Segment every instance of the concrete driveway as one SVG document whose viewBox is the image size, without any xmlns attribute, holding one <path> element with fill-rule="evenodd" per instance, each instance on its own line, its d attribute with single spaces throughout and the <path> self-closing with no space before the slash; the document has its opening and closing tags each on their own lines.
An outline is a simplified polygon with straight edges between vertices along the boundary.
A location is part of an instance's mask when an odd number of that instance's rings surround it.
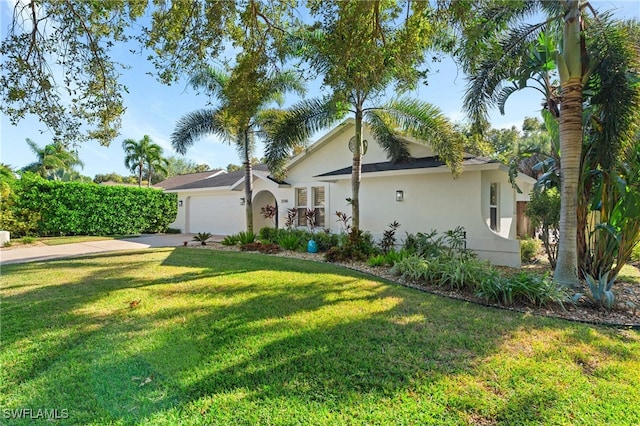
<svg viewBox="0 0 640 426">
<path fill-rule="evenodd" d="M 170 247 L 183 246 L 183 242 L 192 240 L 194 234 L 163 234 L 161 235 L 144 235 L 136 237 L 114 240 L 107 240 L 68 244 L 52 246 L 38 246 L 22 248 L 17 248 L 9 250 L 0 250 L 0 265 L 48 260 L 89 254 L 102 253 L 123 250 L 130 250 L 143 249 L 155 247 Z M 215 236 L 211 239 L 216 241 Z"/>
</svg>

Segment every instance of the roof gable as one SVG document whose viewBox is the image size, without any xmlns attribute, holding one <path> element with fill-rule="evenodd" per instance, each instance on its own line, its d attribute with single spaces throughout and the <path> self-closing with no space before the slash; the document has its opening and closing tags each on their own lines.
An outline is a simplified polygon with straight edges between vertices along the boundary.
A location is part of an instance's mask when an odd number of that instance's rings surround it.
<svg viewBox="0 0 640 426">
<path fill-rule="evenodd" d="M 287 164 L 287 175 L 293 181 L 300 181 L 324 174 L 328 171 L 351 167 L 353 160 L 353 155 L 349 148 L 349 142 L 355 133 L 355 120 L 351 118 L 342 122 L 320 138 L 301 153 L 290 160 Z M 363 163 L 376 163 L 389 161 L 388 155 L 376 141 L 368 124 L 363 122 L 363 138 L 368 141 L 368 148 L 362 159 Z M 412 157 L 421 158 L 436 155 L 428 143 L 410 137 L 400 136 L 405 143 Z"/>
</svg>

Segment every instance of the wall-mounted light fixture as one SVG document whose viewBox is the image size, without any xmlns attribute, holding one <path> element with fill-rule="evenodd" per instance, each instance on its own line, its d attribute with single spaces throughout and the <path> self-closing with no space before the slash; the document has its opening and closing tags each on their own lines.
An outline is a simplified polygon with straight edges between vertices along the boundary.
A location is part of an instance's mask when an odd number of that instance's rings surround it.
<svg viewBox="0 0 640 426">
<path fill-rule="evenodd" d="M 404 193 L 403 190 L 397 190 L 396 193 L 395 198 L 397 202 L 399 202 L 403 201 L 404 197 Z"/>
<path fill-rule="evenodd" d="M 183 200 L 179 200 L 179 204 L 178 202 L 179 207 L 182 207 L 183 205 Z"/>
<path fill-rule="evenodd" d="M 245 201 L 246 202 L 244 197 L 241 197 L 240 200 L 240 205 L 245 205 Z"/>
</svg>

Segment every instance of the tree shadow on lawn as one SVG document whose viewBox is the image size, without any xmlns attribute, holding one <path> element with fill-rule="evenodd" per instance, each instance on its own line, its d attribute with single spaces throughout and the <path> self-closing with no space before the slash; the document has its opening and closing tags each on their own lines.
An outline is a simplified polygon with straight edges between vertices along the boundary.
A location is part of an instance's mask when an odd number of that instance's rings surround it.
<svg viewBox="0 0 640 426">
<path fill-rule="evenodd" d="M 9 331 L 36 340 L 58 322 L 79 326 L 66 342 L 48 342 L 39 355 L 28 354 L 32 368 L 13 375 L 20 386 L 38 386 L 37 396 L 11 398 L 27 407 L 69 407 L 72 423 L 81 424 L 100 418 L 107 422 L 131 422 L 154 419 L 200 415 L 204 424 L 215 422 L 305 422 L 322 412 L 326 421 L 366 422 L 357 411 L 362 406 L 392 422 L 403 409 L 410 420 L 459 421 L 484 409 L 465 400 L 473 393 L 505 399 L 502 419 L 531 402 L 521 394 L 497 395 L 473 388 L 464 391 L 464 377 L 477 374 L 487 359 L 502 351 L 513 334 L 533 332 L 546 328 L 563 335 L 551 343 L 557 349 L 574 340 L 588 345 L 609 332 L 584 333 L 584 326 L 489 309 L 418 292 L 330 265 L 248 254 L 176 249 L 155 259 L 163 266 L 188 268 L 167 280 L 165 276 L 127 280 L 146 259 L 129 266 L 101 264 L 80 282 L 69 282 L 73 287 L 70 303 L 58 306 L 71 292 L 65 285 L 40 288 L 8 298 L 11 309 L 21 309 L 32 298 L 41 301 L 37 313 L 58 307 L 53 317 L 25 325 L 24 332 Z M 79 309 L 122 289 L 146 291 L 142 309 L 132 310 L 123 305 L 108 305 L 105 312 Z M 546 397 L 544 409 L 531 412 L 531 418 L 541 420 L 560 400 Z M 272 272 L 289 271 L 295 284 L 268 281 Z M 86 267 L 87 257 L 78 260 L 56 261 L 57 267 Z M 220 282 L 237 274 L 255 274 L 255 282 L 235 281 Z M 291 407 L 279 419 L 275 404 Z M 554 388 L 541 388 L 541 394 L 556 395 Z M 146 251 L 135 254 L 153 258 L 152 252 Z M 175 306 L 168 302 L 178 299 L 184 302 Z M 415 400 L 408 404 L 397 398 Z M 608 349 L 608 356 L 618 357 Z"/>
</svg>

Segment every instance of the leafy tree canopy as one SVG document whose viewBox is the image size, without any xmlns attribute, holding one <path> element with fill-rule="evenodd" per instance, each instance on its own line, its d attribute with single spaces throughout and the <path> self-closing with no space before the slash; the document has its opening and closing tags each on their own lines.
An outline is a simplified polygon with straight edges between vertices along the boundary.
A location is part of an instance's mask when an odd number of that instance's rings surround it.
<svg viewBox="0 0 640 426">
<path fill-rule="evenodd" d="M 123 176 L 117 173 L 113 172 L 114 173 L 100 174 L 96 174 L 92 182 L 96 183 L 109 182 L 109 181 L 113 182 L 131 184 L 137 184 L 137 176 Z"/>
<path fill-rule="evenodd" d="M 0 109 L 14 125 L 28 114 L 35 114 L 53 132 L 56 142 L 82 141 L 93 138 L 106 146 L 116 136 L 124 108 L 122 96 L 123 86 L 118 82 L 119 64 L 114 63 L 108 53 L 113 44 L 127 39 L 124 30 L 136 18 L 143 14 L 145 7 L 145 2 L 61 1 L 41 1 L 17 0 L 14 5 L 12 22 L 9 26 L 7 35 L 0 45 L 0 53 L 4 59 L 0 74 Z"/>
<path fill-rule="evenodd" d="M 324 85 L 331 88 L 336 99 L 362 105 L 368 97 L 380 94 L 394 81 L 398 92 L 414 88 L 418 81 L 427 77 L 428 68 L 425 64 L 425 50 L 444 45 L 444 32 L 428 2 L 411 2 L 401 3 L 394 1 L 363 2 L 325 1 L 310 1 L 310 11 L 315 22 L 303 32 L 298 34 L 297 54 L 307 58 L 313 68 L 324 75 Z"/>
<path fill-rule="evenodd" d="M 56 141 L 67 144 L 93 139 L 107 146 L 118 134 L 125 108 L 122 95 L 127 89 L 119 82 L 120 72 L 126 64 L 113 62 L 110 50 L 117 44 L 135 39 L 157 68 L 158 78 L 165 83 L 176 82 L 183 74 L 190 74 L 215 58 L 226 62 L 234 51 L 251 51 L 263 62 L 282 56 L 282 36 L 291 23 L 296 1 L 234 1 L 228 0 L 176 1 L 154 0 L 147 2 L 102 1 L 16 0 L 7 35 L 0 45 L 3 65 L 0 71 L 0 110 L 15 124 L 30 114 L 36 115 L 53 133 Z M 134 22 L 143 26 L 141 31 L 130 29 Z"/>
</svg>

